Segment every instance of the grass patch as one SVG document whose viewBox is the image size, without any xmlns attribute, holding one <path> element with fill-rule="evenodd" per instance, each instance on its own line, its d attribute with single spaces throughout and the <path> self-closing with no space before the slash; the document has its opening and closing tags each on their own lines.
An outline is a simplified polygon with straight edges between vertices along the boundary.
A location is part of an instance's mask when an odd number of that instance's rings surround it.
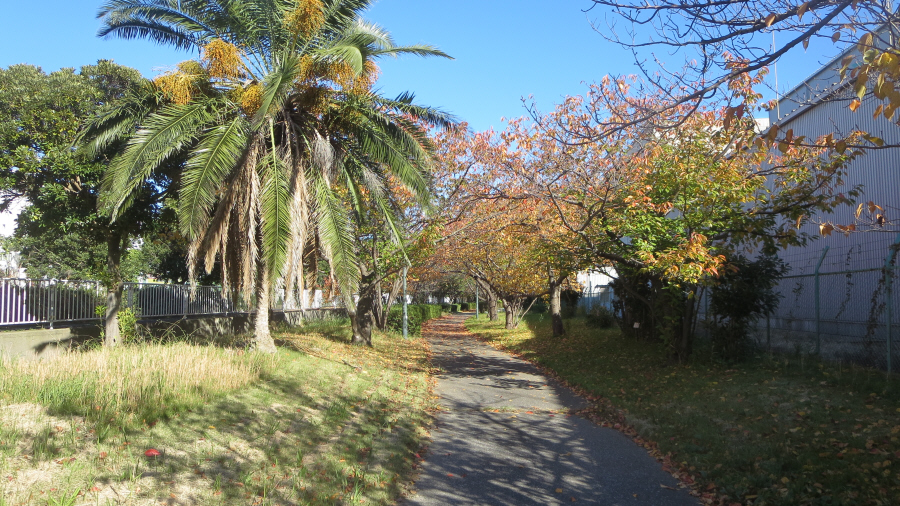
<svg viewBox="0 0 900 506">
<path fill-rule="evenodd" d="M 661 347 L 624 338 L 618 330 L 588 328 L 582 319 L 567 320 L 568 336 L 552 338 L 548 319 L 534 314 L 517 330 L 505 331 L 500 324 L 468 320 L 469 329 L 484 338 L 549 368 L 571 384 L 609 401 L 610 406 L 596 408 L 604 419 L 617 421 L 621 417 L 643 438 L 655 441 L 659 450 L 687 469 L 703 489 L 710 486 L 731 501 L 755 505 L 785 505 L 804 504 L 827 505 L 900 504 L 900 377 L 887 381 L 883 373 L 851 367 L 819 363 L 807 357 L 766 356 L 741 364 L 711 364 L 669 365 Z"/>
<path fill-rule="evenodd" d="M 235 350 L 178 343 L 162 345 L 141 344 L 110 351 L 99 350 L 66 355 L 46 362 L 8 362 L 3 365 L 4 396 L 0 411 L 0 504 L 195 504 L 199 505 L 296 504 L 390 504 L 404 491 L 430 419 L 431 399 L 428 348 L 423 340 L 405 341 L 392 334 L 376 334 L 374 349 L 349 346 L 346 321 L 313 322 L 299 329 L 279 329 L 279 353 L 267 357 Z M 158 450 L 159 456 L 146 456 L 148 449 Z"/>
</svg>

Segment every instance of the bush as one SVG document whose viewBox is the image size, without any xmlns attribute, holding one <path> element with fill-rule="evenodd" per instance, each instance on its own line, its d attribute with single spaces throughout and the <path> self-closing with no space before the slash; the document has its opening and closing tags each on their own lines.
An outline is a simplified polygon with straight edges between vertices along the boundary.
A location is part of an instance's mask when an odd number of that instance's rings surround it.
<svg viewBox="0 0 900 506">
<path fill-rule="evenodd" d="M 408 317 L 408 329 L 409 335 L 420 335 L 422 325 L 426 322 L 432 319 L 441 317 L 444 311 L 443 306 L 459 307 L 458 305 L 422 304 L 407 305 Z M 392 307 L 388 315 L 388 328 L 396 332 L 402 332 L 403 319 L 402 316 L 402 305 Z"/>
<path fill-rule="evenodd" d="M 751 328 L 758 319 L 775 310 L 782 296 L 775 289 L 779 281 L 788 272 L 785 263 L 777 257 L 769 256 L 762 256 L 752 260 L 739 255 L 731 259 L 730 264 L 736 268 L 728 271 L 709 290 L 709 306 L 706 325 L 709 330 L 714 356 L 730 361 L 745 359 L 754 354 L 755 347 L 750 335 Z"/>
<path fill-rule="evenodd" d="M 590 308 L 586 315 L 586 321 L 589 326 L 600 328 L 611 328 L 615 323 L 615 317 L 611 310 L 600 304 L 596 304 Z"/>
<path fill-rule="evenodd" d="M 470 309 L 470 303 L 466 302 L 459 304 L 461 312 L 462 311 L 469 311 Z"/>
</svg>

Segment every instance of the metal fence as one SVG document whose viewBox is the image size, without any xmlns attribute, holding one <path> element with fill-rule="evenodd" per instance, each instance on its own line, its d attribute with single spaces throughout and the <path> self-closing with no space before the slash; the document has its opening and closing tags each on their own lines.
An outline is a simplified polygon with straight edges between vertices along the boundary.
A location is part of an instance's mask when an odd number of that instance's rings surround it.
<svg viewBox="0 0 900 506">
<path fill-rule="evenodd" d="M 0 280 L 0 326 L 27 324 L 52 324 L 56 322 L 76 322 L 97 319 L 96 309 L 102 302 L 103 288 L 98 281 L 70 281 L 5 278 Z"/>
<path fill-rule="evenodd" d="M 613 291 L 611 286 L 607 285 L 605 286 L 596 286 L 591 289 L 585 289 L 582 294 L 577 303 L 578 307 L 583 308 L 587 314 L 596 306 L 602 306 L 612 311 Z"/>
<path fill-rule="evenodd" d="M 99 281 L 35 280 L 31 279 L 3 278 L 0 282 L 0 327 L 19 325 L 48 325 L 52 328 L 56 323 L 73 323 L 101 319 L 98 310 L 106 301 L 106 290 Z M 253 312 L 253 301 L 247 302 L 226 293 L 219 286 L 198 286 L 193 291 L 189 285 L 124 282 L 123 307 L 133 309 L 139 318 L 166 318 Z M 306 307 L 302 307 L 300 296 L 286 297 L 283 290 L 276 290 L 272 309 L 279 311 L 293 311 L 327 309 L 340 307 L 338 300 L 323 300 L 320 292 L 305 291 L 303 296 L 307 302 Z"/>
<path fill-rule="evenodd" d="M 781 353 L 817 355 L 826 360 L 859 364 L 891 372 L 900 371 L 900 352 L 897 340 L 900 312 L 900 298 L 894 295 L 894 279 L 897 275 L 897 250 L 900 240 L 899 235 L 897 241 L 884 252 L 878 267 L 852 268 L 862 262 L 855 261 L 853 247 L 841 252 L 825 247 L 809 255 L 808 267 L 799 269 L 802 273 L 783 276 L 776 290 L 781 296 L 779 307 L 770 315 L 758 321 L 752 337 L 761 348 Z M 701 300 L 701 324 L 698 330 L 702 331 L 708 300 Z"/>
</svg>

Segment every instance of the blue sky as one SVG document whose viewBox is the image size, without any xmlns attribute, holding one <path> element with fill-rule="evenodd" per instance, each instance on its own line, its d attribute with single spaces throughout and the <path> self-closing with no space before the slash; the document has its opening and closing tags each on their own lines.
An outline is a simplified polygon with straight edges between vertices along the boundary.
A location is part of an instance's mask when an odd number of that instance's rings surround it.
<svg viewBox="0 0 900 506">
<path fill-rule="evenodd" d="M 474 129 L 503 128 L 500 118 L 523 116 L 522 98 L 533 95 L 541 109 L 548 109 L 565 96 L 583 93 L 586 83 L 598 80 L 607 74 L 635 73 L 630 53 L 604 40 L 591 26 L 590 19 L 603 23 L 603 12 L 581 12 L 591 4 L 586 0 L 458 0 L 453 2 L 430 0 L 378 0 L 366 17 L 390 30 L 398 43 L 432 43 L 453 56 L 454 60 L 407 58 L 385 61 L 379 86 L 389 97 L 410 89 L 420 103 L 440 107 L 469 122 Z M 138 69 L 147 77 L 192 56 L 142 41 L 102 40 L 95 36 L 99 23 L 94 17 L 101 0 L 33 0 L 29 2 L 8 2 L 0 19 L 0 68 L 17 63 L 37 64 L 48 72 L 63 67 L 79 67 L 105 57 Z M 818 54 L 812 46 L 809 53 L 793 55 L 778 67 L 780 89 L 789 89 L 834 54 L 830 46 Z"/>
</svg>

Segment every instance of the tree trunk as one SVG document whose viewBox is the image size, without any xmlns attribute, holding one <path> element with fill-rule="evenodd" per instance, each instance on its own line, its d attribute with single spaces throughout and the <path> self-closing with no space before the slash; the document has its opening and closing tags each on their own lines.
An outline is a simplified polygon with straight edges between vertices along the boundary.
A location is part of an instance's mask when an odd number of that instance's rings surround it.
<svg viewBox="0 0 900 506">
<path fill-rule="evenodd" d="M 490 321 L 498 321 L 499 317 L 498 312 L 498 297 L 494 291 L 490 287 L 487 283 L 477 278 L 475 278 L 476 283 L 478 284 L 481 290 L 480 296 L 483 295 L 487 304 L 487 311 Z"/>
<path fill-rule="evenodd" d="M 565 334 L 565 331 L 561 314 L 561 281 L 553 278 L 550 279 L 549 288 L 551 321 L 552 333 L 553 336 L 561 336 Z"/>
<path fill-rule="evenodd" d="M 118 233 L 111 232 L 107 240 L 107 265 L 109 277 L 109 283 L 107 289 L 106 310 L 104 324 L 104 346 L 114 347 L 120 344 L 120 335 L 118 321 L 118 312 L 122 303 L 124 285 L 121 276 L 120 265 L 121 261 L 122 239 Z"/>
<path fill-rule="evenodd" d="M 384 331 L 386 328 L 388 322 L 388 318 L 391 308 L 399 295 L 402 288 L 402 277 L 399 275 L 393 283 L 385 306 L 380 315 L 376 315 L 376 319 L 375 324 L 378 329 Z"/>
<path fill-rule="evenodd" d="M 511 330 L 517 328 L 524 303 L 524 299 L 517 297 L 504 299 L 505 307 L 505 328 Z"/>
<path fill-rule="evenodd" d="M 351 317 L 351 325 L 353 333 L 352 340 L 352 344 L 356 345 L 372 347 L 372 333 L 374 318 L 373 314 L 375 303 L 374 299 L 376 290 L 373 282 L 375 278 L 375 272 L 363 272 L 360 285 L 360 296 L 356 306 L 356 310 Z"/>
<path fill-rule="evenodd" d="M 270 297 L 271 287 L 269 281 L 269 271 L 268 266 L 264 265 L 264 261 L 261 261 L 257 283 L 257 307 L 255 323 L 255 332 L 253 346 L 254 350 L 265 353 L 275 353 L 277 350 L 270 332 Z"/>
<path fill-rule="evenodd" d="M 682 319 L 682 326 L 676 350 L 679 363 L 683 363 L 689 358 L 692 353 L 693 337 L 693 333 L 694 312 L 696 309 L 696 296 L 689 296 L 684 304 L 684 311 Z M 695 288 L 694 294 L 697 292 Z"/>
</svg>

